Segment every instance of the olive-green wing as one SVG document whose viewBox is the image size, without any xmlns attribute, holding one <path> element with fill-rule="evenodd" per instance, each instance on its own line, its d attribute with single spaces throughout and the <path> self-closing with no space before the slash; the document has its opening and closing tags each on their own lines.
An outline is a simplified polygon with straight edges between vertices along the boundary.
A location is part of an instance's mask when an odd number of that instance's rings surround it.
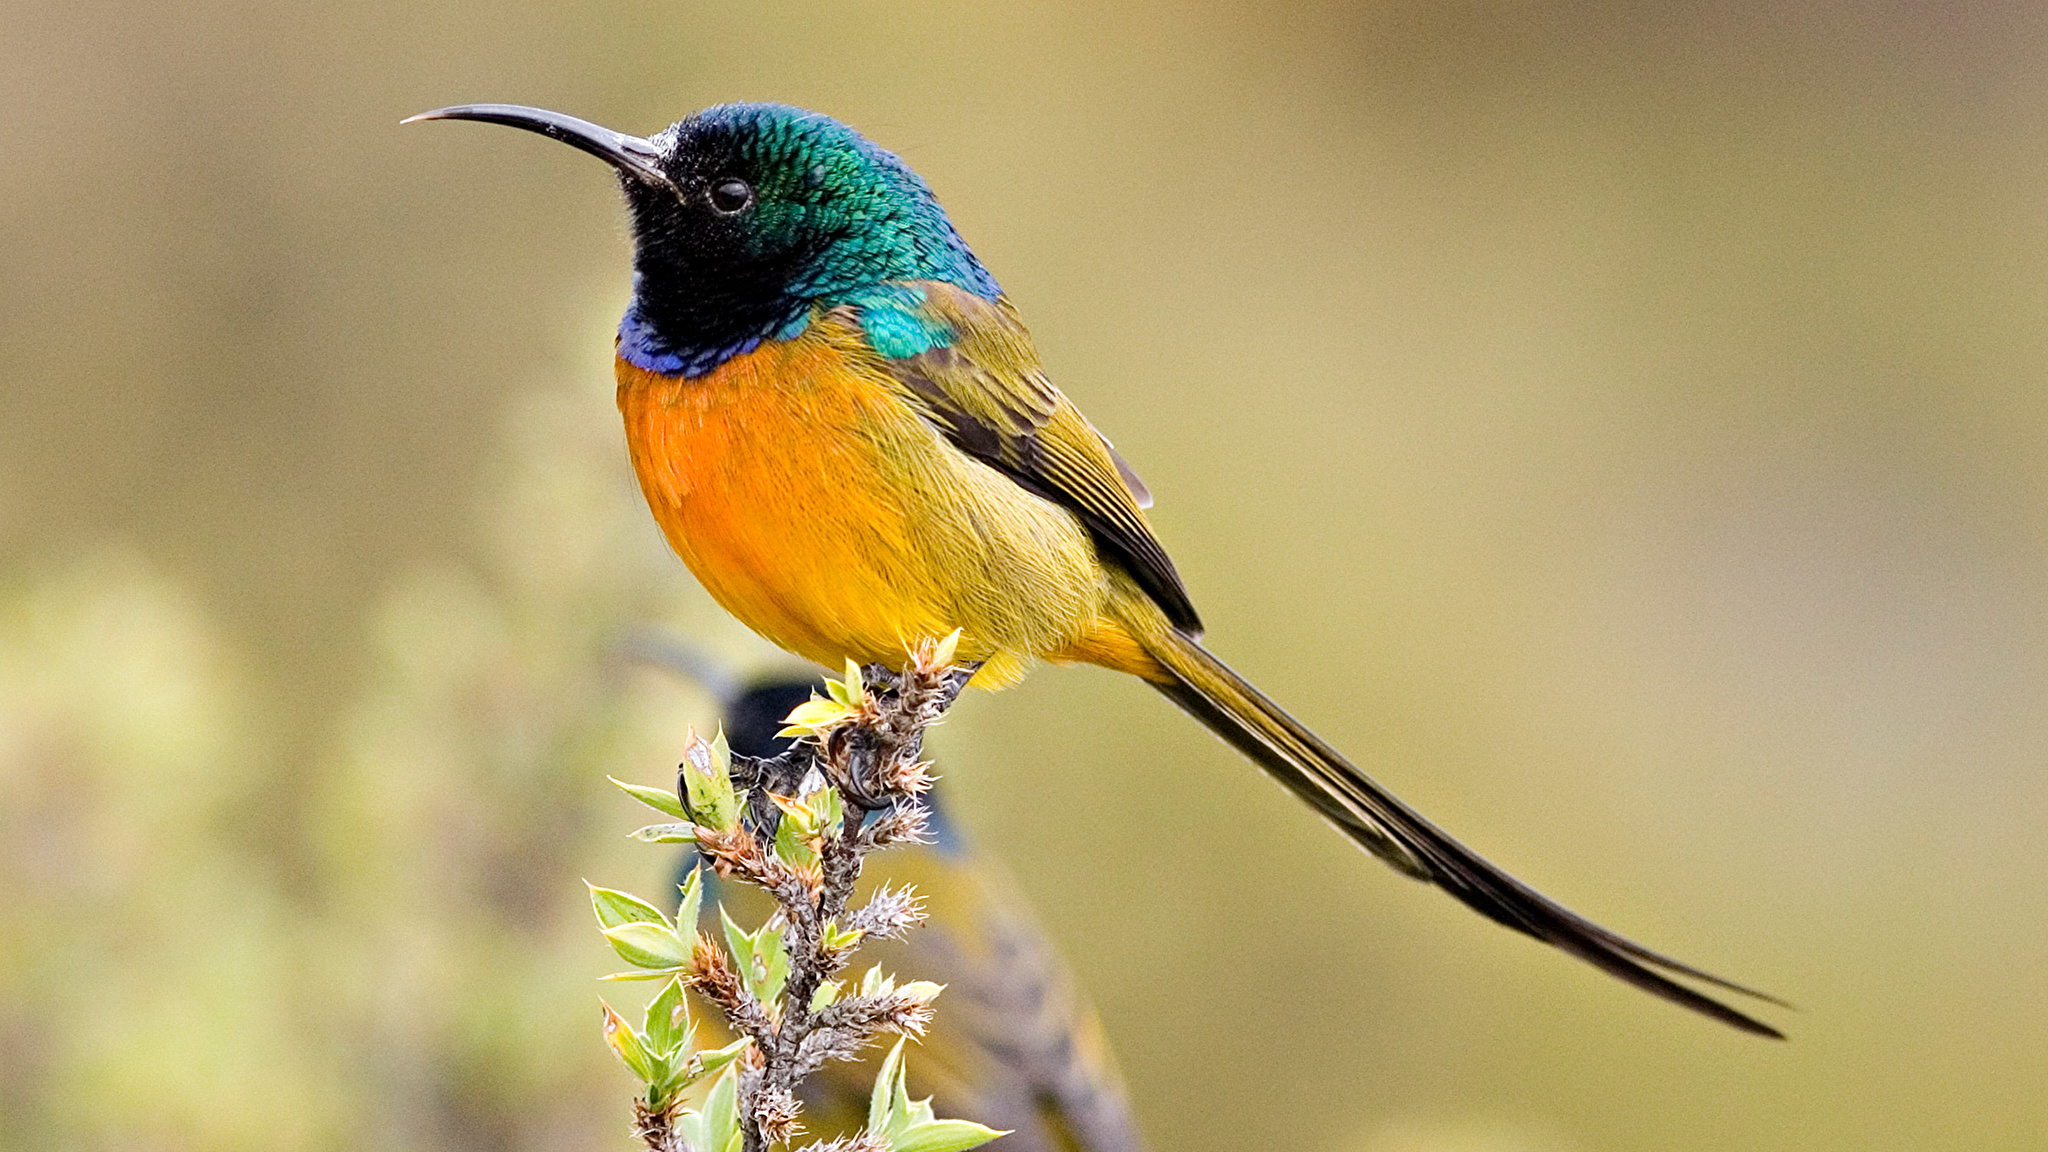
<svg viewBox="0 0 2048 1152">
<path fill-rule="evenodd" d="M 1202 626 L 1179 575 L 1142 514 L 1151 499 L 1143 484 L 1107 441 L 1044 375 L 1027 332 L 1007 301 L 990 302 L 948 284 L 921 281 L 903 285 L 912 302 L 881 305 L 886 310 L 910 307 L 932 346 L 909 356 L 882 358 L 888 374 L 900 385 L 903 397 L 962 451 L 1000 471 L 1026 489 L 1075 513 L 1101 546 L 1130 572 L 1180 631 L 1198 636 Z M 863 315 L 859 304 L 848 308 L 873 335 L 875 325 L 903 323 L 902 315 Z"/>
</svg>

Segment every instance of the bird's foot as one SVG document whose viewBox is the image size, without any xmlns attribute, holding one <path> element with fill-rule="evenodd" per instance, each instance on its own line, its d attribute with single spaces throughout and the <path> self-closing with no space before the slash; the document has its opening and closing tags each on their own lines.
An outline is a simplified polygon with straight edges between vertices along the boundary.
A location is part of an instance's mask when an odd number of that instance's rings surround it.
<svg viewBox="0 0 2048 1152">
<path fill-rule="evenodd" d="M 772 839 L 779 824 L 781 809 L 771 800 L 771 796 L 793 797 L 801 795 L 806 778 L 818 767 L 818 751 L 814 745 L 799 743 L 774 756 L 752 757 L 735 754 L 731 757 L 731 778 L 735 789 L 746 796 L 745 822 L 758 838 Z"/>
<path fill-rule="evenodd" d="M 889 808 L 905 799 L 915 799 L 929 784 L 928 766 L 921 759 L 923 730 L 949 710 L 980 664 L 941 666 L 920 660 L 900 673 L 875 663 L 861 668 L 863 684 L 882 720 L 864 732 L 845 760 L 847 779 L 835 781 L 848 801 L 873 811 Z"/>
</svg>

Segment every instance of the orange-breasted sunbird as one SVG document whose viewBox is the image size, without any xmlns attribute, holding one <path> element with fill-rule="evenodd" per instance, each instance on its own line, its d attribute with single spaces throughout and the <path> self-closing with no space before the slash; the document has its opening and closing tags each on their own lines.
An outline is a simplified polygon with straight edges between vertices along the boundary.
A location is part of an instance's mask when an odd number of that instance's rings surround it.
<svg viewBox="0 0 2048 1152">
<path fill-rule="evenodd" d="M 960 632 L 959 657 L 979 664 L 972 683 L 990 689 L 1016 682 L 1036 660 L 1091 663 L 1141 678 L 1235 747 L 1357 843 L 1405 875 L 1434 883 L 1486 917 L 1562 949 L 1633 985 L 1754 1034 L 1782 1034 L 1682 981 L 1783 1003 L 1639 945 L 1557 904 L 1479 856 L 1410 808 L 1205 649 L 1196 608 L 1145 515 L 1151 497 L 1133 470 L 1046 375 L 1020 317 L 919 176 L 900 159 L 836 119 L 781 104 L 714 105 L 644 139 L 542 109 L 481 103 L 441 109 L 413 119 L 470 119 L 537 132 L 596 156 L 618 171 L 635 238 L 633 293 L 616 342 L 617 397 L 639 486 L 669 542 L 714 598 L 748 627 L 790 652 L 836 669 L 846 661 L 902 667 L 911 644 Z"/>
</svg>

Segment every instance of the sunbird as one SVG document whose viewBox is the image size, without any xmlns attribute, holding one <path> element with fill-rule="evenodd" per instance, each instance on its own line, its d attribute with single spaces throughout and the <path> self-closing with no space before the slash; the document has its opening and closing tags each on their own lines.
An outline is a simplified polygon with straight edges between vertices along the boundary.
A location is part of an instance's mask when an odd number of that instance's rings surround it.
<svg viewBox="0 0 2048 1152">
<path fill-rule="evenodd" d="M 410 118 L 472 120 L 537 132 L 600 158 L 617 170 L 635 237 L 633 293 L 616 338 L 617 395 L 633 466 L 650 509 L 670 543 L 718 604 L 760 635 L 794 654 L 837 669 L 844 661 L 901 668 L 910 644 L 959 632 L 959 658 L 979 664 L 971 683 L 991 690 L 1016 682 L 1036 660 L 1093 664 L 1140 677 L 1249 758 L 1362 847 L 1407 876 L 1432 882 L 1486 917 L 1566 951 L 1635 986 L 1749 1032 L 1782 1039 L 1780 1031 L 1679 981 L 1680 977 L 1781 1006 L 1783 1002 L 1648 949 L 1565 908 L 1491 864 L 1416 812 L 1202 647 L 1200 616 L 1144 513 L 1151 495 L 1130 466 L 1048 378 L 1017 310 L 959 234 L 925 182 L 902 160 L 836 119 L 779 103 L 735 103 L 712 106 L 643 139 L 550 111 L 501 103 L 452 106 Z"/>
<path fill-rule="evenodd" d="M 973 846 L 949 816 L 943 778 L 924 797 L 929 816 L 927 841 L 872 856 L 861 878 L 864 891 L 878 883 L 914 885 L 929 916 L 925 924 L 899 941 L 876 941 L 864 947 L 862 960 L 945 985 L 948 1009 L 935 1015 L 908 1073 L 912 1096 L 931 1096 L 935 1110 L 1010 1131 L 1002 1145 L 1011 1152 L 1142 1152 L 1143 1145 L 1102 1028 L 1026 903 L 1001 869 Z M 812 695 L 817 678 L 788 669 L 742 680 L 695 651 L 649 636 L 633 646 L 633 655 L 695 678 L 722 705 L 724 734 L 735 755 L 776 756 L 793 742 L 779 734 L 790 711 Z M 800 1089 L 813 1127 L 824 1132 L 856 1129 L 864 1120 L 880 1052 L 859 1063 L 828 1063 Z M 716 935 L 720 906 L 754 923 L 773 908 L 752 886 L 722 884 L 706 873 L 705 930 Z M 699 863 L 693 850 L 685 862 L 686 871 Z"/>
</svg>

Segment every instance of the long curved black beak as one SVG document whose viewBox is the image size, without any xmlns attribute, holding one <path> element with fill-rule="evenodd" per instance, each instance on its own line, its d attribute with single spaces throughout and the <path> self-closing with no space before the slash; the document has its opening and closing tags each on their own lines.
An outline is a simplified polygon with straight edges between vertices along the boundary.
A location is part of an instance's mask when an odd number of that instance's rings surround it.
<svg viewBox="0 0 2048 1152">
<path fill-rule="evenodd" d="M 505 104 L 466 104 L 429 111 L 404 119 L 401 124 L 432 120 L 468 120 L 503 125 L 538 133 L 600 158 L 628 176 L 680 196 L 680 190 L 660 168 L 661 150 L 648 139 L 626 135 L 571 116 L 537 108 Z"/>
</svg>

